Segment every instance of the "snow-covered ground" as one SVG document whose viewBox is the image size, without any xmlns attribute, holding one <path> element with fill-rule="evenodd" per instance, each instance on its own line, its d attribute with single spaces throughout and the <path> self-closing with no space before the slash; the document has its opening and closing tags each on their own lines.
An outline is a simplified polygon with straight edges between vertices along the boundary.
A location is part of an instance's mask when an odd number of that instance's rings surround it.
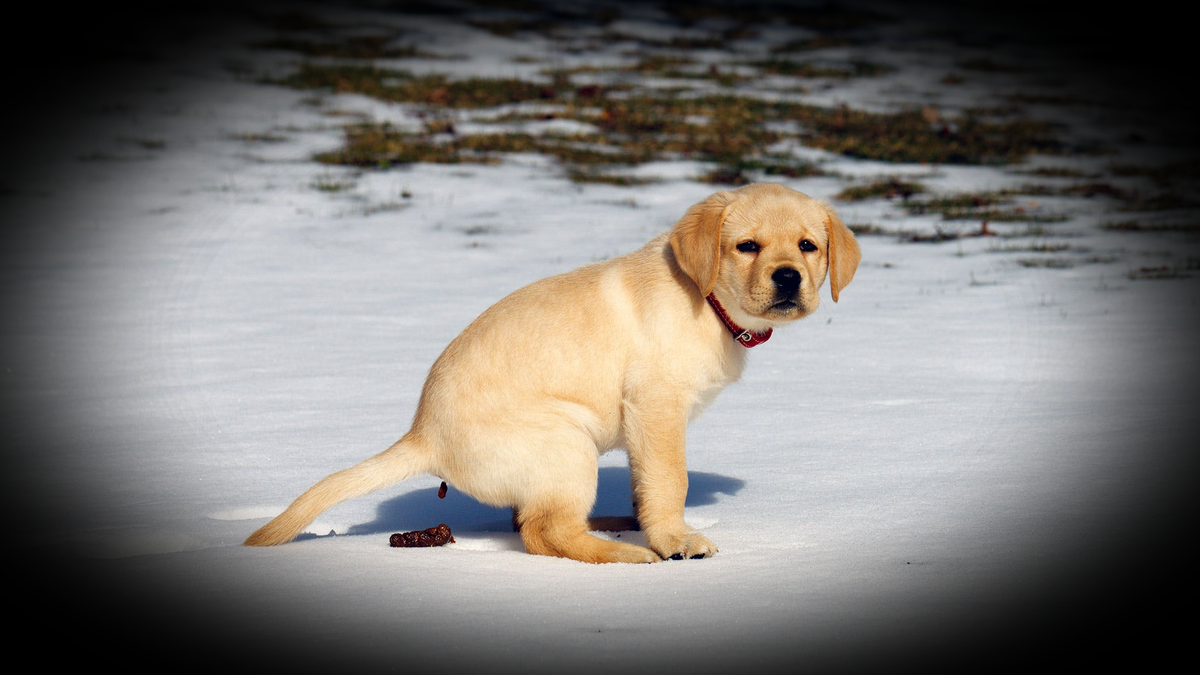
<svg viewBox="0 0 1200 675">
<path fill-rule="evenodd" d="M 505 512 L 479 505 L 455 490 L 439 501 L 436 478 L 416 480 L 330 510 L 295 544 L 263 550 L 239 543 L 317 479 L 383 449 L 407 429 L 425 372 L 445 344 L 485 307 L 526 282 L 635 249 L 716 188 L 690 179 L 687 164 L 653 166 L 662 181 L 637 187 L 571 183 L 546 157 L 515 156 L 498 165 L 423 165 L 366 173 L 318 165 L 311 156 L 338 146 L 346 110 L 403 119 L 412 109 L 354 98 L 268 86 L 245 74 L 297 58 L 246 47 L 267 30 L 223 13 L 198 22 L 171 58 L 119 60 L 122 76 L 60 114 L 69 124 L 31 123 L 20 146 L 38 159 L 4 177 L 4 390 L 12 527 L 8 556 L 22 566 L 13 588 L 33 587 L 12 611 L 30 634 L 49 638 L 48 660 L 98 659 L 128 665 L 241 662 L 424 672 L 547 672 L 607 670 L 709 672 L 792 663 L 815 672 L 865 664 L 898 668 L 969 653 L 981 662 L 1135 655 L 1149 663 L 1182 650 L 1174 620 L 1154 612 L 1195 595 L 1163 541 L 1184 514 L 1197 381 L 1195 231 L 1121 232 L 1099 226 L 1124 217 L 1104 198 L 1046 198 L 1069 218 L 1037 237 L 969 237 L 939 244 L 907 243 L 888 235 L 862 235 L 863 265 L 840 299 L 751 353 L 747 372 L 690 428 L 687 518 L 722 549 L 712 559 L 641 566 L 593 566 L 525 554 Z M 896 166 L 816 154 L 829 174 L 783 182 L 816 197 L 831 198 L 857 177 L 913 175 L 943 193 L 1028 183 L 1014 168 L 1066 163 L 1035 157 L 1024 167 Z M 426 14 L 420 28 L 470 58 L 444 62 L 463 72 L 515 74 L 547 45 L 495 36 Z M 958 54 L 897 46 L 895 59 L 912 67 L 880 80 L 846 80 L 820 95 L 866 107 L 915 95 Z M 937 224 L 882 200 L 835 202 L 847 222 L 907 231 Z M 597 512 L 628 513 L 628 468 L 621 452 L 603 457 Z M 392 549 L 388 534 L 449 523 L 457 542 L 434 550 Z M 1160 151 L 1151 123 L 1147 143 L 1072 161 L 1090 169 Z M 1130 272 L 1163 264 L 1184 278 L 1140 279 Z M 641 15 L 623 20 L 628 33 L 662 29 Z M 1103 133 L 1105 114 L 1087 117 Z M 1161 640 L 1134 639 L 1144 627 Z"/>
</svg>

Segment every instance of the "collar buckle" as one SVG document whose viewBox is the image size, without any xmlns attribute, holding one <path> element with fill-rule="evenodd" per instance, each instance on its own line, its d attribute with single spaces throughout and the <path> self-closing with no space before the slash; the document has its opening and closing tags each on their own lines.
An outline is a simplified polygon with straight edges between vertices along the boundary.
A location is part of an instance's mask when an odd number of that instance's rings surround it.
<svg viewBox="0 0 1200 675">
<path fill-rule="evenodd" d="M 735 340 L 745 348 L 750 348 L 761 344 L 769 339 L 773 329 L 769 328 L 761 333 L 755 333 L 748 329 L 743 328 L 735 324 L 714 295 L 710 293 L 706 298 L 709 303 Z"/>
</svg>

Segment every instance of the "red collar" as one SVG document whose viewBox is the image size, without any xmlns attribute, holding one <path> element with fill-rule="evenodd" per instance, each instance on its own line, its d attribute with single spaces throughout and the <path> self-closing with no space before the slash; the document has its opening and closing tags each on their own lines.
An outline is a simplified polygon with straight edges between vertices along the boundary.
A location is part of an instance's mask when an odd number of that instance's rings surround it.
<svg viewBox="0 0 1200 675">
<path fill-rule="evenodd" d="M 764 332 L 756 333 L 742 328 L 732 321 L 723 307 L 711 292 L 706 298 L 717 314 L 736 340 L 746 348 L 750 348 L 766 342 L 772 335 L 772 328 L 768 328 Z"/>
</svg>

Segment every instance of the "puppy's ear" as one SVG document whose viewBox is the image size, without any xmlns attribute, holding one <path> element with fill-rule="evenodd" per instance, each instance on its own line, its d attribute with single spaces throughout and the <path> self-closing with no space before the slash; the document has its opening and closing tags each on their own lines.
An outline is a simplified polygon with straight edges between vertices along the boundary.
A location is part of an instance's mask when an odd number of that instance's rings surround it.
<svg viewBox="0 0 1200 675">
<path fill-rule="evenodd" d="M 721 228 L 729 206 L 735 198 L 731 193 L 722 191 L 714 194 L 691 207 L 675 224 L 669 240 L 678 265 L 695 283 L 704 297 L 710 294 L 715 286 L 720 262 L 720 250 Z"/>
<path fill-rule="evenodd" d="M 831 284 L 831 293 L 833 301 L 838 302 L 840 290 L 850 283 L 855 273 L 861 258 L 860 248 L 852 232 L 843 223 L 831 205 L 823 201 L 821 203 L 827 214 L 826 222 L 828 238 L 828 267 Z"/>
</svg>

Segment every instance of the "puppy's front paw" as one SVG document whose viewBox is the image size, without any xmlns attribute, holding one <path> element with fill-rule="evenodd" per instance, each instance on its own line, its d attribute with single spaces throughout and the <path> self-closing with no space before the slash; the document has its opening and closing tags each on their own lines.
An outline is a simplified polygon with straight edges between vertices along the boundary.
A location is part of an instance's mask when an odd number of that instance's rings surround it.
<svg viewBox="0 0 1200 675">
<path fill-rule="evenodd" d="M 705 536 L 696 532 L 686 533 L 675 535 L 669 535 L 650 539 L 649 543 L 651 548 L 665 560 L 669 559 L 676 560 L 711 557 L 718 551 L 718 547 Z"/>
</svg>

